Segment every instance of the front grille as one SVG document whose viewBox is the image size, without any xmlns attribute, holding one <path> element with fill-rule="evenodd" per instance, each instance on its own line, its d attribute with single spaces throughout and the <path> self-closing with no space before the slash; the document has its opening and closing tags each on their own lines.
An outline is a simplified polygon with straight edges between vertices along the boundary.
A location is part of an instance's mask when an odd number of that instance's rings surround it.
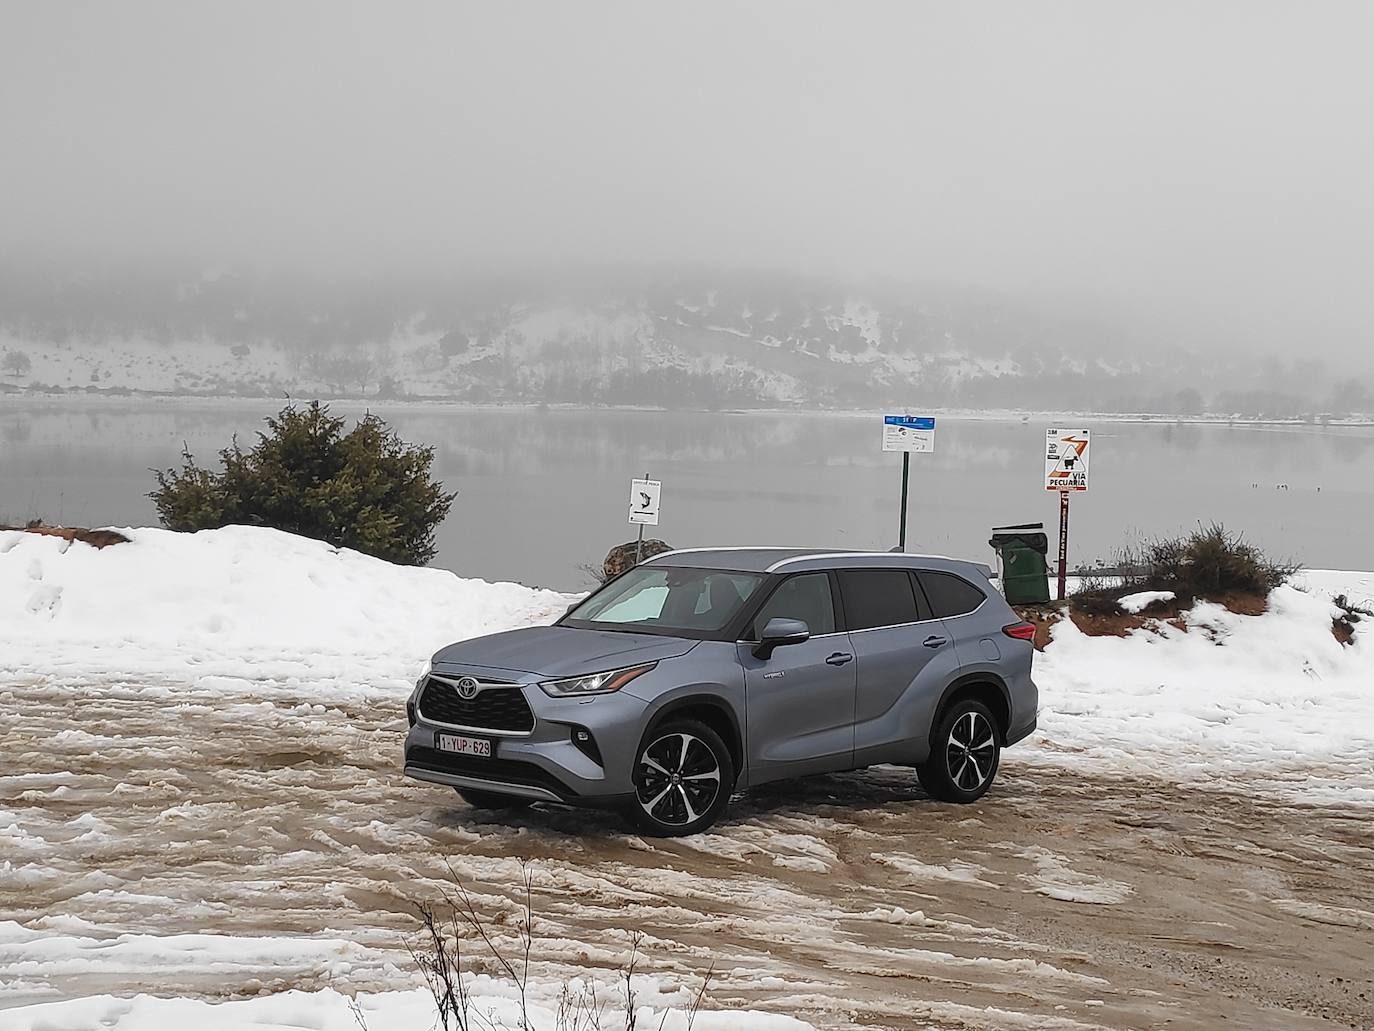
<svg viewBox="0 0 1374 1031">
<path fill-rule="evenodd" d="M 535 764 L 522 761 L 456 755 L 421 746 L 407 748 L 405 758 L 406 765 L 435 772 L 467 776 L 494 782 L 542 787 L 563 798 L 571 797 L 573 793 L 556 778 Z"/>
<path fill-rule="evenodd" d="M 428 720 L 462 727 L 510 733 L 528 733 L 534 728 L 535 719 L 520 687 L 516 685 L 484 686 L 475 697 L 469 700 L 461 697 L 454 686 L 431 676 L 427 681 L 419 703 L 421 715 Z"/>
</svg>

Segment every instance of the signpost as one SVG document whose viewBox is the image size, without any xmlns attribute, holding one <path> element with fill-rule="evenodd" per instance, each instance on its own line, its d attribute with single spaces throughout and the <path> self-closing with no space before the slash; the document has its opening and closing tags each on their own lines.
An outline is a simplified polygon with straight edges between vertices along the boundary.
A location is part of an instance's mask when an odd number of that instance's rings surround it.
<svg viewBox="0 0 1374 1031">
<path fill-rule="evenodd" d="M 636 565 L 642 560 L 642 549 L 645 525 L 657 526 L 659 521 L 662 481 L 650 480 L 647 471 L 642 479 L 632 479 L 629 505 L 628 520 L 630 524 L 639 526 L 639 531 L 636 549 Z"/>
<path fill-rule="evenodd" d="M 1066 595 L 1067 554 L 1070 493 L 1087 492 L 1090 448 L 1090 431 L 1049 429 L 1046 433 L 1045 466 L 1045 490 L 1060 492 L 1059 565 L 1057 587 L 1058 600 L 1063 601 Z"/>
<path fill-rule="evenodd" d="M 911 452 L 930 453 L 934 451 L 936 423 L 935 417 L 900 415 L 885 415 L 883 425 L 882 451 L 901 451 L 903 455 L 900 511 L 899 550 L 906 551 L 906 537 L 910 456 Z"/>
</svg>

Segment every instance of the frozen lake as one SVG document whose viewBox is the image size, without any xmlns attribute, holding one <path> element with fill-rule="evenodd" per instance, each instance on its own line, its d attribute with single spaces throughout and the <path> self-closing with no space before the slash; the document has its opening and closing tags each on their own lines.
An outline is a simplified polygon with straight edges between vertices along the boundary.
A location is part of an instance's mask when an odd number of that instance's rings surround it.
<svg viewBox="0 0 1374 1031">
<path fill-rule="evenodd" d="M 466 575 L 573 590 L 590 582 L 580 566 L 599 562 L 610 547 L 635 536 L 625 519 L 629 480 L 647 471 L 664 482 L 661 536 L 674 546 L 766 543 L 885 549 L 896 545 L 901 456 L 880 451 L 880 420 L 868 415 L 498 410 L 436 405 L 372 404 L 407 440 L 436 447 L 436 472 L 459 496 L 438 537 L 438 564 Z M 1091 492 L 1073 501 L 1070 562 L 1110 559 L 1124 543 L 1218 519 L 1278 554 L 1317 568 L 1374 569 L 1374 541 L 1367 528 L 1374 501 L 1374 429 L 1077 421 L 1094 431 Z M 269 401 L 87 400 L 44 401 L 4 397 L 0 399 L 0 521 L 37 517 L 79 525 L 156 525 L 150 468 L 176 466 L 183 441 L 204 465 L 237 433 L 247 443 L 279 404 Z M 1042 490 L 1044 420 L 1002 421 L 940 417 L 935 454 L 913 456 L 908 548 L 991 561 L 987 531 L 996 524 L 1057 520 L 1057 497 Z M 365 409 L 360 402 L 337 402 L 333 411 L 354 416 Z"/>
</svg>

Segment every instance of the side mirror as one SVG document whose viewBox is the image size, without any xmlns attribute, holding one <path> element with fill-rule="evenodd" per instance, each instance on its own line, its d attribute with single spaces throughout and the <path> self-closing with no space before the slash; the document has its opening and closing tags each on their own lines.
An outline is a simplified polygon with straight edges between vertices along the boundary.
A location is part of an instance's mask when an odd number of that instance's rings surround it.
<svg viewBox="0 0 1374 1031">
<path fill-rule="evenodd" d="M 807 624 L 799 619 L 775 618 L 769 620 L 762 633 L 759 642 L 753 647 L 753 653 L 757 658 L 765 660 L 771 658 L 773 651 L 778 647 L 803 643 L 810 639 L 810 632 Z"/>
</svg>

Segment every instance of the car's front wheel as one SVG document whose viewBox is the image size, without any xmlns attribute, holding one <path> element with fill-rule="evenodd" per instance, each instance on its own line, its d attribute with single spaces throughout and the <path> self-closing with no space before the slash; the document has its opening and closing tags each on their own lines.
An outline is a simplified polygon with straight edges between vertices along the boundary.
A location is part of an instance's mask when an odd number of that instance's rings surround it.
<svg viewBox="0 0 1374 1031">
<path fill-rule="evenodd" d="M 728 748 L 713 729 L 695 720 L 670 720 L 650 730 L 643 740 L 634 769 L 635 802 L 627 808 L 627 815 L 644 834 L 661 837 L 683 836 L 700 832 L 714 823 L 726 807 L 736 777 Z"/>
<path fill-rule="evenodd" d="M 916 768 L 921 785 L 934 799 L 967 804 L 981 798 L 991 785 L 999 766 L 1001 749 L 995 720 L 987 706 L 972 698 L 957 700 L 942 713 L 933 734 L 930 756 Z"/>
</svg>

